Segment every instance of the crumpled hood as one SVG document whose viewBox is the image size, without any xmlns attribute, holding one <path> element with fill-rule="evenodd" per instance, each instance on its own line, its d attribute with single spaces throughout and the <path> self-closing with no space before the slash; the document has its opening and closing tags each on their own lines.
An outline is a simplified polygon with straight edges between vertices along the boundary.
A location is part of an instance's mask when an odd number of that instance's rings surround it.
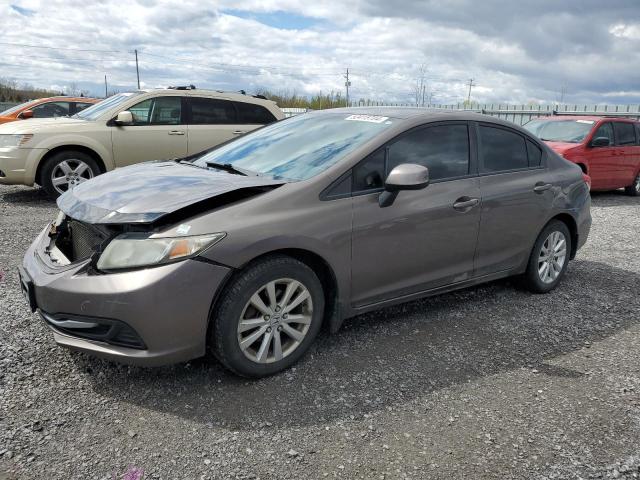
<svg viewBox="0 0 640 480">
<path fill-rule="evenodd" d="M 239 189 L 282 184 L 286 182 L 268 177 L 244 176 L 213 170 L 209 170 L 170 161 L 143 163 L 115 170 L 97 177 L 80 185 L 60 196 L 57 202 L 60 209 L 67 215 L 77 220 L 95 224 L 136 223 L 150 223 L 165 215 L 202 201 Z"/>
</svg>

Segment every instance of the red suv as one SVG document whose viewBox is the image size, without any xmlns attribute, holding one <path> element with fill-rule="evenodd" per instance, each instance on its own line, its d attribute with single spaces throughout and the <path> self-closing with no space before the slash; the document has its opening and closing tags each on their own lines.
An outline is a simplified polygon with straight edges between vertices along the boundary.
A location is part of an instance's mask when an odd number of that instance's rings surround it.
<svg viewBox="0 0 640 480">
<path fill-rule="evenodd" d="M 591 190 L 609 190 L 624 188 L 626 193 L 633 196 L 640 196 L 640 123 L 629 119 L 589 116 L 561 116 L 535 119 L 523 126 L 549 145 L 552 149 L 565 158 L 579 165 L 587 175 L 591 176 Z"/>
</svg>

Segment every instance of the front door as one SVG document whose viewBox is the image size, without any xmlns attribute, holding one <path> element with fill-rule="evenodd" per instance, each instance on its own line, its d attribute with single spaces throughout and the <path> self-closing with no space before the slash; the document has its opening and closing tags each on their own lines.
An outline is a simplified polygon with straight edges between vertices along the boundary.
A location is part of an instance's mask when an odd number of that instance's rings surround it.
<svg viewBox="0 0 640 480">
<path fill-rule="evenodd" d="M 112 127 L 112 134 L 113 154 L 116 167 L 120 167 L 149 160 L 165 160 L 187 156 L 187 129 L 182 120 L 182 99 L 178 96 L 165 96 L 145 100 L 127 109 L 132 113 L 134 121 L 131 125 Z"/>
<path fill-rule="evenodd" d="M 354 168 L 352 173 L 353 207 L 352 259 L 352 303 L 358 307 L 471 279 L 480 217 L 478 180 L 471 157 L 467 123 L 458 122 L 424 127 L 412 131 L 391 142 L 388 146 L 371 155 Z M 405 163 L 425 164 L 430 170 L 431 184 L 423 190 L 401 192 L 390 207 L 380 208 L 378 201 L 384 178 L 393 167 Z"/>
</svg>

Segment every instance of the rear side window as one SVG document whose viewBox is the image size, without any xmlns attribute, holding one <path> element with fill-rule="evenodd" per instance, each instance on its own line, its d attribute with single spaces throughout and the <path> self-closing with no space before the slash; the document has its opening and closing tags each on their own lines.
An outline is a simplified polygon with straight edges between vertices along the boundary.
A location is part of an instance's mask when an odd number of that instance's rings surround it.
<svg viewBox="0 0 640 480">
<path fill-rule="evenodd" d="M 504 129 L 485 126 L 481 125 L 479 128 L 480 134 L 480 152 L 482 160 L 482 169 L 483 173 L 492 173 L 527 168 L 529 163 L 524 137 L 514 132 Z"/>
<path fill-rule="evenodd" d="M 616 140 L 616 144 L 621 146 L 626 145 L 634 145 L 636 142 L 636 137 L 634 125 L 632 123 L 614 122 L 614 128 Z"/>
<path fill-rule="evenodd" d="M 277 120 L 271 112 L 266 108 L 260 105 L 241 102 L 234 102 L 238 113 L 238 124 L 258 124 L 262 125 L 271 123 Z"/>
<path fill-rule="evenodd" d="M 82 103 L 78 102 L 76 103 L 75 104 L 75 112 L 77 113 L 93 105 L 92 103 Z"/>
<path fill-rule="evenodd" d="M 529 167 L 537 167 L 541 166 L 542 158 L 542 150 L 534 143 L 527 139 L 526 142 L 528 158 Z"/>
<path fill-rule="evenodd" d="M 468 127 L 462 124 L 454 125 L 442 125 L 423 128 L 414 131 L 404 136 L 390 146 L 387 172 L 391 171 L 395 166 L 405 163 L 412 163 L 426 166 L 429 170 L 430 180 L 439 180 L 460 177 L 468 175 L 470 161 Z"/>
<path fill-rule="evenodd" d="M 237 123 L 236 111 L 232 102 L 226 100 L 207 98 L 190 97 L 191 115 L 190 124 L 197 125 L 210 125 L 233 124 Z"/>
</svg>

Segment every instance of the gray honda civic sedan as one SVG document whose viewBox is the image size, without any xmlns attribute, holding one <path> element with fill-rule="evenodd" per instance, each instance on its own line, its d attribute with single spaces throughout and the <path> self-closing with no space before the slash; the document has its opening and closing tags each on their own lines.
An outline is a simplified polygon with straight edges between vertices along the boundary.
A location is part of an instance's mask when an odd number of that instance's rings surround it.
<svg viewBox="0 0 640 480">
<path fill-rule="evenodd" d="M 547 293 L 558 285 L 579 248 L 585 243 L 591 225 L 589 188 L 580 168 L 560 157 L 524 129 L 498 119 L 470 113 L 375 108 L 331 110 L 306 114 L 275 123 L 191 158 L 134 165 L 96 177 L 58 198 L 59 216 L 41 232 L 26 253 L 20 273 L 22 287 L 31 307 L 49 325 L 58 344 L 113 360 L 144 365 L 158 365 L 194 359 L 211 351 L 227 368 L 243 376 L 260 377 L 286 369 L 306 353 L 323 324 L 335 333 L 345 318 L 382 307 L 514 275 L 533 292 Z"/>
</svg>

